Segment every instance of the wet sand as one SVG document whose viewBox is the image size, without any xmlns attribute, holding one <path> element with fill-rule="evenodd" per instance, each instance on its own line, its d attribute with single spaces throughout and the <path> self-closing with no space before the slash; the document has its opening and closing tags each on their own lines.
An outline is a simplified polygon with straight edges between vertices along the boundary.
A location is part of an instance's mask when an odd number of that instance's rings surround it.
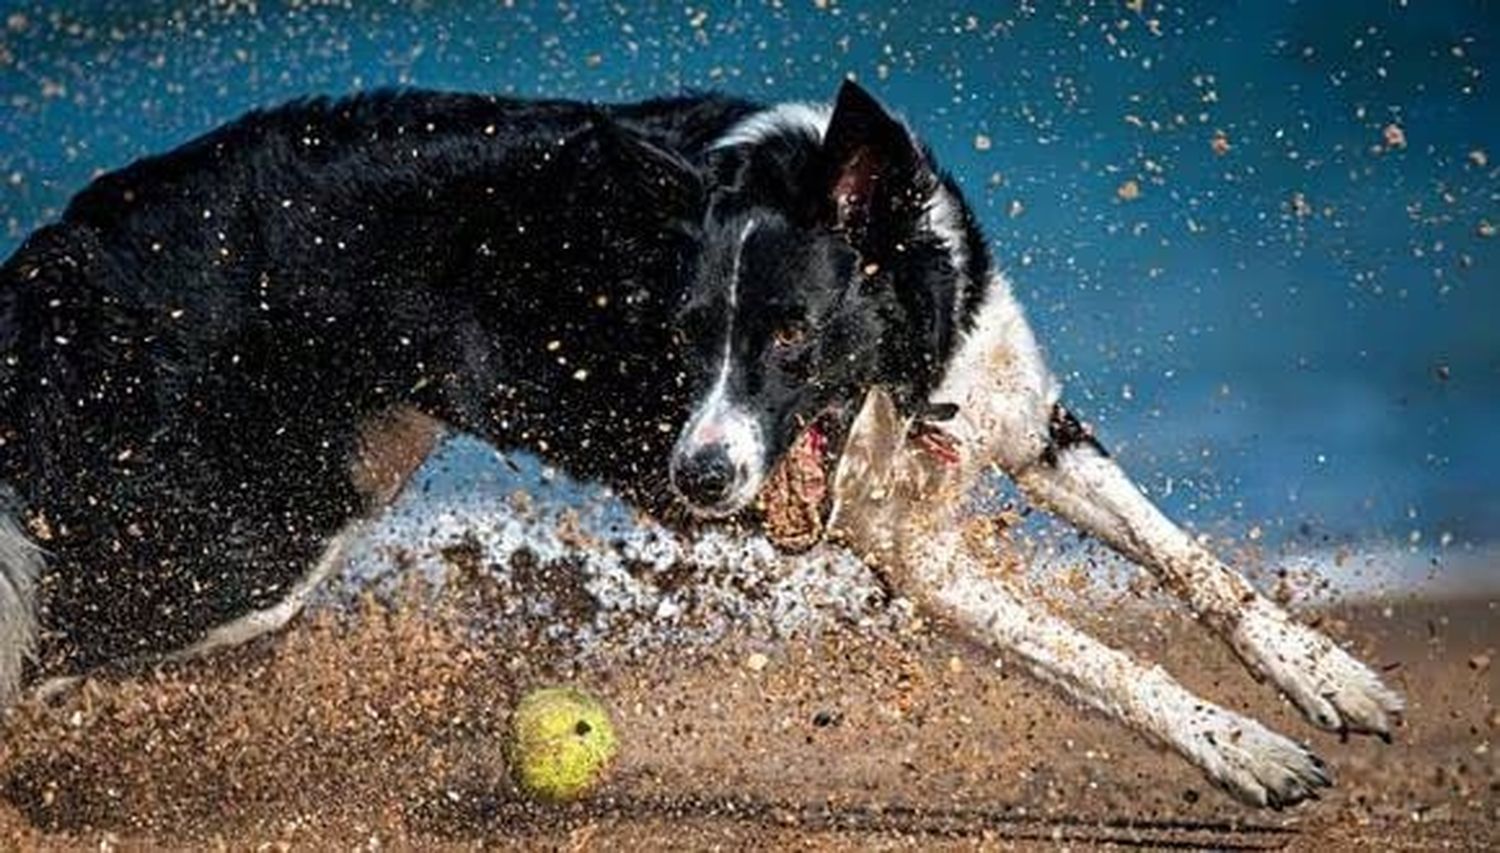
<svg viewBox="0 0 1500 853">
<path fill-rule="evenodd" d="M 49 849 L 194 847 L 301 848 L 387 846 L 687 849 L 780 846 L 846 850 L 899 847 L 1025 847 L 1058 842 L 1255 849 L 1480 849 L 1500 841 L 1495 650 L 1500 598 L 1343 607 L 1321 614 L 1326 627 L 1383 669 L 1409 700 L 1409 714 L 1393 745 L 1316 733 L 1198 629 L 1168 608 L 1135 605 L 1083 620 L 1100 634 L 1164 665 L 1193 689 L 1310 743 L 1333 766 L 1339 784 L 1321 801 L 1281 813 L 1240 808 L 1177 758 L 1158 752 L 1114 724 L 1070 706 L 1027 677 L 955 642 L 941 626 L 908 620 L 896 631 L 839 623 L 779 645 L 736 640 L 581 667 L 542 640 L 476 641 L 460 624 L 461 606 L 434 610 L 367 605 L 352 618 L 322 614 L 252 648 L 169 670 L 96 680 L 48 705 L 32 702 L 10 713 L 0 760 L 0 846 Z M 608 786 L 586 803 L 542 808 L 517 799 L 505 775 L 500 739 L 511 702 L 526 687 L 564 680 L 588 686 L 607 698 L 617 719 L 624 750 Z"/>
</svg>

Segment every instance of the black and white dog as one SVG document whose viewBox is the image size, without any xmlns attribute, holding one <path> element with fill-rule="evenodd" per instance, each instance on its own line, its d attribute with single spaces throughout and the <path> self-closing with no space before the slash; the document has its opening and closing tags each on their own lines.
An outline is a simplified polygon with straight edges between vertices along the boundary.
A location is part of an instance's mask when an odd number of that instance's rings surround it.
<svg viewBox="0 0 1500 853">
<path fill-rule="evenodd" d="M 1074 630 L 985 569 L 961 534 L 963 500 L 988 466 L 1003 468 L 1029 497 L 1153 572 L 1259 676 L 1271 680 L 1316 726 L 1344 733 L 1374 733 L 1386 739 L 1403 703 L 1373 672 L 1323 635 L 1296 622 L 1151 505 L 1079 420 L 1059 404 L 1060 392 L 1007 281 L 993 268 L 969 207 L 912 134 L 856 86 L 846 83 L 832 110 L 801 104 L 783 105 L 748 116 L 710 147 L 715 186 L 702 228 L 707 238 L 685 328 L 701 363 L 718 363 L 708 392 L 687 423 L 674 454 L 674 480 L 681 492 L 712 513 L 736 512 L 755 496 L 770 465 L 802 434 L 814 433 L 833 481 L 825 502 L 832 535 L 882 567 L 901 590 L 982 641 L 1015 654 L 1039 677 L 1183 754 L 1226 790 L 1250 803 L 1280 807 L 1306 799 L 1331 782 L 1324 765 L 1308 750 L 1256 722 L 1196 697 L 1166 675 Z"/>
<path fill-rule="evenodd" d="M 1257 671 L 1270 677 L 1317 723 L 1327 728 L 1384 733 L 1400 702 L 1341 649 L 1295 658 L 1310 633 L 1247 589 L 1239 598 L 1199 594 L 1207 552 L 1170 552 L 1185 536 L 1152 510 L 1057 399 L 1058 391 L 960 193 L 906 128 L 856 85 L 846 83 L 833 107 L 795 104 L 769 108 L 711 94 L 612 107 L 425 92 L 310 101 L 251 115 L 172 152 L 100 178 L 0 267 L 0 703 L 12 700 L 24 684 L 77 674 L 105 662 L 197 653 L 275 629 L 294 615 L 372 508 L 389 499 L 444 426 L 474 433 L 502 447 L 525 447 L 658 513 L 726 517 L 748 512 L 774 464 L 811 435 L 830 474 L 866 393 L 879 388 L 904 428 L 948 421 L 965 457 L 997 462 L 1046 505 L 1166 577 Z M 1295 802 L 1327 778 L 1305 769 L 1255 789 L 1175 744 L 1243 798 L 1264 803 Z M 1209 747 L 1282 770 L 1303 753 L 1274 734 L 1276 749 L 1225 742 Z M 1106 695 L 1138 689 L 1095 676 Z"/>
</svg>

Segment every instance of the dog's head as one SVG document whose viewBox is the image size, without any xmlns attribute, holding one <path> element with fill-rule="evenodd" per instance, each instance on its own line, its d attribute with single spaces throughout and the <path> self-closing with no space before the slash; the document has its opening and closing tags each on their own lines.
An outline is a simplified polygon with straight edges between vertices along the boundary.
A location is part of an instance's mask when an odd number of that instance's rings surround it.
<svg viewBox="0 0 1500 853">
<path fill-rule="evenodd" d="M 831 111 L 799 104 L 752 116 L 719 141 L 709 155 L 709 196 L 678 332 L 684 350 L 684 378 L 697 397 L 671 455 L 671 483 L 695 511 L 706 516 L 730 515 L 750 503 L 778 461 L 799 441 L 812 448 L 827 472 L 836 462 L 848 424 L 868 388 L 884 386 L 908 413 L 925 399 L 977 294 L 988 260 L 971 215 L 953 184 L 937 171 L 928 152 L 862 88 L 846 82 Z"/>
</svg>

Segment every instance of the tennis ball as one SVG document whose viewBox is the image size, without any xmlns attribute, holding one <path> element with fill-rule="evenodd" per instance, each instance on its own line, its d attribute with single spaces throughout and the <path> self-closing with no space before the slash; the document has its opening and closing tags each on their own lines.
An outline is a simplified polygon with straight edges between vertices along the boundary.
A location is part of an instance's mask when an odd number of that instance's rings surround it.
<svg viewBox="0 0 1500 853">
<path fill-rule="evenodd" d="M 511 775 L 524 793 L 540 800 L 558 802 L 574 800 L 588 793 L 603 777 L 618 749 L 616 734 L 606 709 L 598 700 L 581 690 L 564 687 L 537 689 L 524 696 L 513 712 L 508 754 Z"/>
</svg>

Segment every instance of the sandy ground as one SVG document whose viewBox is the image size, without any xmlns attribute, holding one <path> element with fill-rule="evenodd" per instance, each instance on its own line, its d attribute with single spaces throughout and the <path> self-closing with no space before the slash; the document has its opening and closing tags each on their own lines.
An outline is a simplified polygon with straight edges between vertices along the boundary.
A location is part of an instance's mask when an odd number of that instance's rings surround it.
<svg viewBox="0 0 1500 853">
<path fill-rule="evenodd" d="M 740 639 L 581 667 L 542 640 L 476 641 L 455 618 L 482 593 L 459 588 L 436 609 L 368 604 L 353 616 L 321 615 L 255 647 L 166 671 L 98 679 L 48 705 L 33 702 L 10 713 L 0 759 L 0 847 L 73 848 L 412 846 L 694 849 L 774 845 L 831 849 L 1108 843 L 1157 847 L 1378 849 L 1483 848 L 1500 840 L 1495 651 L 1500 600 L 1396 603 L 1326 612 L 1322 622 L 1383 668 L 1410 700 L 1410 713 L 1394 745 L 1313 732 L 1199 630 L 1166 608 L 1133 607 L 1083 618 L 1101 634 L 1165 665 L 1192 688 L 1311 742 L 1336 770 L 1339 785 L 1320 802 L 1283 813 L 1242 809 L 1209 786 L 1194 770 L 1108 722 L 1070 707 L 1038 684 L 918 619 L 891 630 L 838 622 L 779 645 Z M 618 721 L 624 751 L 607 787 L 589 802 L 542 808 L 517 799 L 507 780 L 500 746 L 509 707 L 520 690 L 560 680 L 586 685 L 607 698 Z"/>
</svg>

